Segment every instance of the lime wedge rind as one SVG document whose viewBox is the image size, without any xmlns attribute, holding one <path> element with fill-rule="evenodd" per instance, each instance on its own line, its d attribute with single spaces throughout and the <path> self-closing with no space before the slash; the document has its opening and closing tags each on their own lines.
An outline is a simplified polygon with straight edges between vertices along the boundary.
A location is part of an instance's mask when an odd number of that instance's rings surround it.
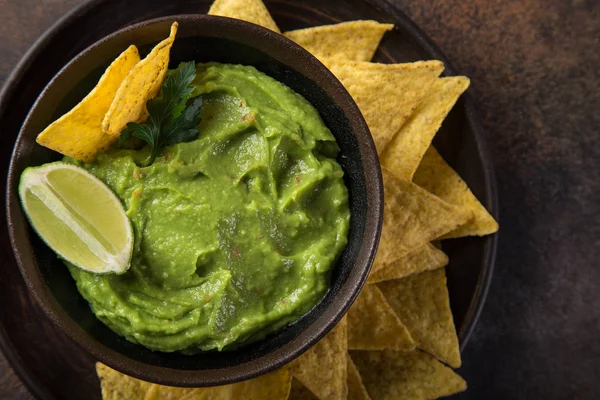
<svg viewBox="0 0 600 400">
<path fill-rule="evenodd" d="M 22 206 L 31 225 L 39 236 L 59 257 L 80 268 L 95 273 L 115 273 L 120 274 L 126 272 L 129 267 L 133 249 L 133 231 L 131 223 L 115 194 L 101 181 L 83 169 L 73 165 L 61 162 L 57 162 L 38 167 L 29 167 L 22 174 L 19 186 L 19 193 Z M 121 249 L 116 252 L 102 244 L 94 235 L 102 234 L 102 232 L 94 229 L 94 234 L 76 219 L 89 221 L 85 215 L 73 215 L 74 209 L 56 190 L 48 179 L 48 173 L 58 169 L 69 170 L 69 173 L 84 175 L 86 180 L 97 195 L 99 188 L 105 201 L 109 199 L 114 205 L 112 216 L 116 224 L 123 224 L 126 234 L 126 239 Z M 67 257 L 65 249 L 70 244 L 57 244 L 58 240 L 50 236 L 46 228 L 45 234 L 40 228 L 43 221 L 36 221 L 35 215 L 39 214 L 30 209 L 27 199 L 28 192 L 34 195 L 63 224 L 69 228 L 75 235 L 97 258 L 96 262 L 78 260 L 76 256 Z M 119 210 L 115 218 L 114 209 Z M 94 201 L 94 198 L 90 198 L 86 201 Z M 83 193 L 87 188 L 82 188 Z"/>
</svg>

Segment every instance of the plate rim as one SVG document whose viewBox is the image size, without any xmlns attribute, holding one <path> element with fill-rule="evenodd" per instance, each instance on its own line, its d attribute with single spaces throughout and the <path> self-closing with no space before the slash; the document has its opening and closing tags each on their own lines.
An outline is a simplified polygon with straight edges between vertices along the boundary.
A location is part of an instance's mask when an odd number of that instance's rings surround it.
<svg viewBox="0 0 600 400">
<path fill-rule="evenodd" d="M 32 64 L 46 45 L 71 23 L 87 13 L 91 9 L 111 0 L 88 0 L 70 9 L 53 23 L 34 41 L 9 74 L 0 91 L 0 115 L 4 114 L 8 101 L 16 87 L 23 77 L 25 69 Z M 483 125 L 471 95 L 468 90 L 462 96 L 464 104 L 466 121 L 476 137 L 477 150 L 483 155 L 481 161 L 486 179 L 485 186 L 485 201 L 479 199 L 494 218 L 499 221 L 499 206 L 496 175 Z M 459 333 L 460 351 L 464 351 L 481 315 L 487 296 L 494 272 L 498 238 L 498 232 L 487 237 L 483 252 L 483 267 L 479 277 L 473 297 L 465 318 L 465 323 Z M 390 16 L 394 23 L 409 33 L 416 45 L 434 58 L 444 62 L 447 75 L 457 75 L 457 71 L 436 43 L 409 17 L 395 5 L 385 0 L 359 0 Z M 0 349 L 10 366 L 26 388 L 37 399 L 53 399 L 52 395 L 43 387 L 35 382 L 5 332 L 4 327 L 0 325 Z"/>
</svg>

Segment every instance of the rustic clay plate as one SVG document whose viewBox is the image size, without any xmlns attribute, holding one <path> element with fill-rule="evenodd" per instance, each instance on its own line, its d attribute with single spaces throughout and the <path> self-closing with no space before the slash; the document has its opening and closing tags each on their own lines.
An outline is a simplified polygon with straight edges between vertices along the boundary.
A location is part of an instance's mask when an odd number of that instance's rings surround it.
<svg viewBox="0 0 600 400">
<path fill-rule="evenodd" d="M 212 0 L 136 0 L 125 3 L 112 0 L 91 0 L 68 14 L 36 42 L 7 82 L 0 99 L 0 160 L 5 176 L 14 141 L 25 117 L 38 95 L 55 74 L 74 56 L 99 39 L 123 27 L 137 22 L 168 15 L 206 12 Z M 0 346 L 17 373 L 35 396 L 44 399 L 100 399 L 99 384 L 94 372 L 94 361 L 62 333 L 58 332 L 30 297 L 13 257 L 7 233 L 4 228 L 0 233 L 0 252 L 3 262 L 0 268 Z M 266 1 L 266 3 L 282 31 L 355 19 L 372 19 L 396 24 L 396 30 L 387 34 L 375 59 L 382 62 L 403 62 L 424 59 L 439 59 L 446 63 L 446 75 L 457 74 L 443 54 L 404 14 L 383 0 L 306 0 L 302 1 L 282 0 Z M 491 277 L 496 247 L 496 235 L 485 238 L 467 238 L 443 242 L 444 250 L 449 256 L 448 277 L 451 305 L 463 349 L 480 313 Z M 497 217 L 497 205 L 495 180 L 483 136 L 483 132 L 470 98 L 466 94 L 458 103 L 445 122 L 434 142 L 440 152 L 461 175 L 484 205 Z"/>
</svg>

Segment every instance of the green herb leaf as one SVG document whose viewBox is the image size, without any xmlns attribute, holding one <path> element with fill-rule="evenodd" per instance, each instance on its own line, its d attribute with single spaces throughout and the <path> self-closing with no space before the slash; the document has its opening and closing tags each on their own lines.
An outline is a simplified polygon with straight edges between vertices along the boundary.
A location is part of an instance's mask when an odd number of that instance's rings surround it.
<svg viewBox="0 0 600 400">
<path fill-rule="evenodd" d="M 195 140 L 198 136 L 198 131 L 196 128 L 200 121 L 200 111 L 202 103 L 202 98 L 196 98 L 178 117 L 170 121 L 163 131 L 162 139 L 164 146 L 169 146 L 177 143 Z"/>
<path fill-rule="evenodd" d="M 190 85 L 195 77 L 195 62 L 188 62 L 180 65 L 174 73 L 168 74 L 161 88 L 160 96 L 150 100 L 147 103 L 147 108 L 151 119 L 158 127 L 168 123 L 171 118 L 177 117 L 185 107 L 186 102 L 191 94 L 194 88 Z"/>
<path fill-rule="evenodd" d="M 194 87 L 190 85 L 195 77 L 195 62 L 181 63 L 176 71 L 167 75 L 159 96 L 150 100 L 146 104 L 149 116 L 148 120 L 142 124 L 134 123 L 129 123 L 121 133 L 118 146 L 123 147 L 134 137 L 142 140 L 150 146 L 151 154 L 148 165 L 153 162 L 163 147 L 172 145 L 177 143 L 195 140 L 199 136 L 196 128 L 200 121 L 200 108 L 203 101 L 199 98 L 186 107 L 187 102 L 193 91 Z"/>
</svg>

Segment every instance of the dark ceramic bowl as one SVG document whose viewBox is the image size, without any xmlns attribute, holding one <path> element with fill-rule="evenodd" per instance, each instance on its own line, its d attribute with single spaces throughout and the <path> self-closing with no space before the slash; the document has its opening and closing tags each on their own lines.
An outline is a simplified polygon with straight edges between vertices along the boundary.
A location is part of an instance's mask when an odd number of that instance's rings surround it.
<svg viewBox="0 0 600 400">
<path fill-rule="evenodd" d="M 324 66 L 307 52 L 282 36 L 255 25 L 231 19 L 201 15 L 183 15 L 152 20 L 123 29 L 98 42 L 77 56 L 55 76 L 42 93 L 30 111 L 17 139 L 10 166 L 7 187 L 7 206 L 8 226 L 14 253 L 25 281 L 44 310 L 59 328 L 100 361 L 127 374 L 157 383 L 180 386 L 206 386 L 230 383 L 263 374 L 287 363 L 302 353 L 327 333 L 349 308 L 365 281 L 375 254 L 380 234 L 383 209 L 383 191 L 379 164 L 374 145 L 367 127 L 357 107 L 343 87 Z M 47 125 L 72 107 L 93 87 L 108 64 L 130 44 L 136 44 L 144 56 L 154 44 L 167 36 L 170 24 L 176 19 L 179 23 L 179 31 L 171 53 L 171 68 L 183 61 L 213 61 L 251 65 L 288 86 L 306 98 L 318 111 L 335 136 L 341 149 L 339 161 L 343 168 L 350 195 L 351 222 L 348 245 L 333 270 L 331 288 L 322 301 L 301 319 L 262 340 L 231 351 L 202 353 L 194 356 L 155 352 L 127 341 L 110 330 L 95 317 L 87 303 L 80 295 L 67 269 L 51 250 L 47 248 L 30 228 L 21 209 L 17 193 L 19 177 L 26 166 L 38 165 L 59 159 L 59 155 L 36 144 L 35 138 Z"/>
</svg>

